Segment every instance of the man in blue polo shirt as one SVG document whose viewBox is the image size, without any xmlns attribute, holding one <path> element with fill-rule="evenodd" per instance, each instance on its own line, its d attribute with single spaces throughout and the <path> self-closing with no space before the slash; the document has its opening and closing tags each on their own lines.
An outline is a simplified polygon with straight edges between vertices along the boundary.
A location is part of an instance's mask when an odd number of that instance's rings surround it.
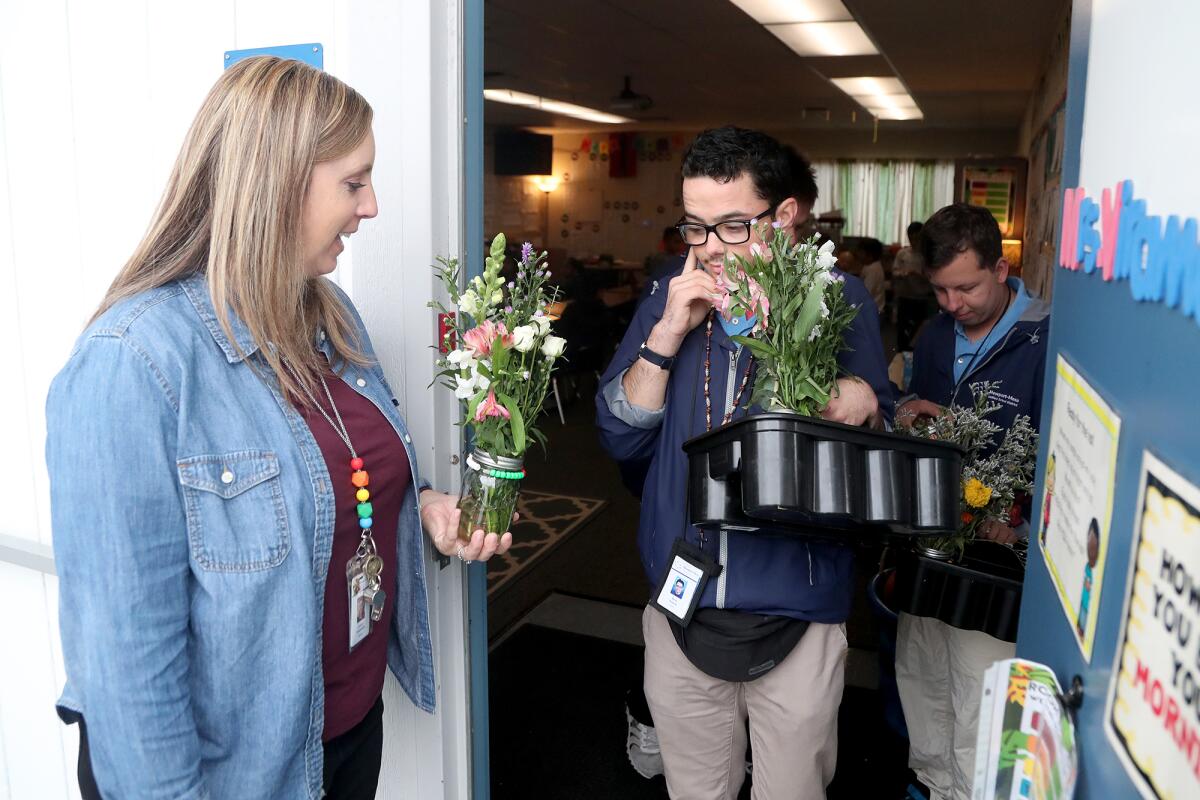
<svg viewBox="0 0 1200 800">
<path fill-rule="evenodd" d="M 973 402 L 972 383 L 998 382 L 988 397 L 1002 407 L 988 418 L 1007 431 L 1017 416 L 1028 415 L 1035 430 L 1039 426 L 1049 325 L 1049 303 L 1030 295 L 1020 279 L 1010 277 L 997 222 L 987 209 L 960 203 L 945 207 L 931 217 L 921 231 L 920 245 L 926 272 L 942 312 L 927 325 L 915 345 L 910 396 L 898 403 L 896 423 L 906 426 L 921 418 L 937 416 L 948 405 L 970 406 Z M 910 739 L 909 765 L 929 791 L 930 800 L 969 800 L 971 793 L 982 673 L 995 661 L 1014 656 L 1014 646 L 977 631 L 958 630 L 938 620 L 900 614 L 896 674 Z M 1026 524 L 1017 529 L 994 520 L 983 527 L 982 537 L 1010 544 L 1025 536 Z"/>
<path fill-rule="evenodd" d="M 853 553 L 847 548 L 790 537 L 768 537 L 733 531 L 706 534 L 687 524 L 687 461 L 681 443 L 746 413 L 751 357 L 729 337 L 747 327 L 745 320 L 726 321 L 712 309 L 719 294 L 710 270 L 723 264 L 728 254 L 746 255 L 758 238 L 758 223 L 774 223 L 789 232 L 797 222 L 798 207 L 790 158 L 778 141 L 758 132 L 728 127 L 702 132 L 685 153 L 682 166 L 683 220 L 679 227 L 690 249 L 687 258 L 640 307 L 597 393 L 598 426 L 604 447 L 619 461 L 650 458 L 637 540 L 643 565 L 656 598 L 669 571 L 675 546 L 682 543 L 721 568 L 699 593 L 698 608 L 685 627 L 649 605 L 642 618 L 646 643 L 645 692 L 657 731 L 669 792 L 673 797 L 734 799 L 744 779 L 747 729 L 753 746 L 755 792 L 761 797 L 823 798 L 836 763 L 836 719 L 842 693 L 846 643 L 844 627 L 853 589 Z M 875 306 L 860 280 L 846 276 L 845 294 L 860 311 L 847 333 L 839 362 L 845 372 L 823 417 L 852 425 L 881 424 L 891 418 L 892 405 Z"/>
</svg>

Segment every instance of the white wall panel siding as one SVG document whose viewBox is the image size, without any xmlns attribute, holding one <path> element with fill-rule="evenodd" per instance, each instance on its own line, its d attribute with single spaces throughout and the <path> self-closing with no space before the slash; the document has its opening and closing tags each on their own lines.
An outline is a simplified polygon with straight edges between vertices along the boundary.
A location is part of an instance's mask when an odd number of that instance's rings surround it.
<svg viewBox="0 0 1200 800">
<path fill-rule="evenodd" d="M 416 440 L 422 471 L 439 488 L 455 489 L 458 471 L 448 458 L 459 446 L 454 403 L 431 389 L 436 318 L 425 304 L 439 288 L 431 269 L 435 254 L 460 251 L 460 83 L 459 0 L 208 0 L 200 2 L 145 0 L 0 0 L 0 337 L 10 352 L 0 402 L 0 534 L 51 544 L 48 482 L 44 462 L 44 401 L 49 384 L 110 282 L 142 236 L 194 113 L 222 69 L 225 50 L 310 42 L 322 43 L 326 69 L 359 89 L 374 106 L 378 156 L 374 175 L 382 214 L 364 224 L 345 252 L 334 278 L 350 292 L 363 315 Z M 53 707 L 65 677 L 57 624 L 57 578 L 8 562 L 0 553 L 0 800 L 76 798 L 77 732 L 59 723 Z M 442 571 L 429 553 L 427 568 L 438 674 L 439 714 L 417 712 L 390 676 L 385 688 L 386 742 L 380 797 L 468 797 L 469 769 L 462 569 L 456 564 Z"/>
<path fill-rule="evenodd" d="M 0 7 L 0 77 L 3 92 L 11 247 L 13 260 L 11 281 L 15 286 L 20 345 L 12 355 L 17 379 L 0 400 L 0 419 L 13 420 L 27 433 L 23 445 L 14 449 L 15 464 L 7 469 L 23 469 L 34 477 L 32 492 L 25 480 L 16 483 L 20 496 L 7 497 L 13 486 L 0 487 L 0 507 L 17 506 L 22 528 L 11 533 L 49 543 L 48 521 L 38 518 L 39 510 L 45 513 L 47 490 L 40 450 L 45 428 L 40 406 L 58 353 L 64 352 L 61 342 L 70 335 L 57 322 L 60 305 L 73 305 L 67 288 L 77 282 L 79 271 L 79 215 L 74 164 L 70 65 L 66 8 L 64 3 L 9 2 Z"/>
<path fill-rule="evenodd" d="M 62 726 L 54 712 L 53 703 L 61 686 L 55 666 L 53 641 L 58 638 L 46 592 L 46 578 L 41 573 L 0 562 L 0 637 L 5 655 L 0 661 L 0 726 L 8 790 L 14 800 L 70 797 L 68 783 L 73 781 L 73 769 L 68 769 Z"/>
</svg>

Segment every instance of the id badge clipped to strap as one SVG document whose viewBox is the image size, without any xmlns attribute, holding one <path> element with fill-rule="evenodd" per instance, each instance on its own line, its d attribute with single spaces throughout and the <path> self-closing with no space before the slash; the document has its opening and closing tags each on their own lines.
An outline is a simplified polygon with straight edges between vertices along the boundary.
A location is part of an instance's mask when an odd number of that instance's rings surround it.
<svg viewBox="0 0 1200 800">
<path fill-rule="evenodd" d="M 680 538 L 675 541 L 671 550 L 669 566 L 663 581 L 651 601 L 652 605 L 681 627 L 686 627 L 690 622 L 709 579 L 720 575 L 723 567 L 697 547 Z"/>
</svg>

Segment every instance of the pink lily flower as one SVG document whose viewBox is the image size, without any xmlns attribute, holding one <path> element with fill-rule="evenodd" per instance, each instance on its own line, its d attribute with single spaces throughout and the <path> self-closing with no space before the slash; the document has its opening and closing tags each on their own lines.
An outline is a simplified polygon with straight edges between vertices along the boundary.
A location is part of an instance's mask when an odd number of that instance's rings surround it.
<svg viewBox="0 0 1200 800">
<path fill-rule="evenodd" d="M 504 406 L 497 402 L 495 395 L 493 391 L 489 391 L 487 396 L 481 401 L 476 411 L 474 418 L 476 422 L 482 422 L 488 417 L 501 417 L 505 419 L 511 419 L 511 414 Z"/>
<path fill-rule="evenodd" d="M 477 358 L 490 357 L 493 346 L 498 342 L 505 347 L 511 347 L 513 343 L 513 338 L 503 323 L 496 323 L 490 320 L 485 320 L 484 322 L 463 334 L 463 346 Z"/>
</svg>

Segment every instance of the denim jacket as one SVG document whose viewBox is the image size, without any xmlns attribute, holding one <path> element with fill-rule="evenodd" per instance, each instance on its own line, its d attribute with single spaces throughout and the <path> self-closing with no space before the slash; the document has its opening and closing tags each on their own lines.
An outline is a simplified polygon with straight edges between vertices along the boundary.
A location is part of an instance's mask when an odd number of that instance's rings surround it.
<svg viewBox="0 0 1200 800">
<path fill-rule="evenodd" d="M 219 325 L 203 274 L 198 274 L 115 304 L 87 329 L 51 387 L 47 402 L 47 459 L 51 481 L 53 540 L 59 578 L 60 625 L 68 681 L 58 704 L 86 717 L 93 770 L 105 798 L 319 798 L 322 793 L 324 693 L 321 646 L 324 593 L 334 530 L 334 494 L 324 459 L 308 428 L 264 366 L 245 325 L 231 314 L 236 347 Z M 401 512 L 388 601 L 396 603 L 388 650 L 388 665 L 416 706 L 432 712 L 435 696 L 418 493 L 421 487 L 411 440 L 378 364 L 366 369 L 347 365 L 341 378 L 380 409 L 404 443 L 413 475 Z M 374 356 L 360 318 L 355 316 L 367 355 Z M 322 331 L 317 344 L 329 358 L 333 352 Z"/>
</svg>

